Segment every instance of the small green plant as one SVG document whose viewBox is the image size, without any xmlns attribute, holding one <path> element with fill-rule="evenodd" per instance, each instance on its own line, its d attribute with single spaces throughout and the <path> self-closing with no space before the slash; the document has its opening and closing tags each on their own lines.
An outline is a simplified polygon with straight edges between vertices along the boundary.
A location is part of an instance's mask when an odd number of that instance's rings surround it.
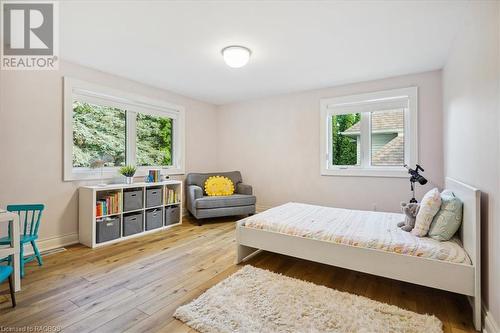
<svg viewBox="0 0 500 333">
<path fill-rule="evenodd" d="M 124 165 L 126 166 L 122 166 L 119 170 L 120 174 L 121 174 L 126 177 L 133 177 L 137 169 L 136 166 L 130 165 Z"/>
</svg>

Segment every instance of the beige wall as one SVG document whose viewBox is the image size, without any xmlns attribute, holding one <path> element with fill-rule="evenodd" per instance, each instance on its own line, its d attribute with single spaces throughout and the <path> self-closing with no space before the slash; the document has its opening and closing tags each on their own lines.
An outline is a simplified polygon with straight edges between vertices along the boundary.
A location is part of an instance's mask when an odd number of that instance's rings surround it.
<svg viewBox="0 0 500 333">
<path fill-rule="evenodd" d="M 408 180 L 389 178 L 319 176 L 319 98 L 328 97 L 415 85 L 419 86 L 420 161 L 426 168 L 426 175 L 434 185 L 443 186 L 442 162 L 441 75 L 438 71 L 281 96 L 249 102 L 217 107 L 77 65 L 63 62 L 59 71 L 0 72 L 0 149 L 1 155 L 0 207 L 10 203 L 31 202 L 44 202 L 47 207 L 40 234 L 42 240 L 69 235 L 77 236 L 77 188 L 84 182 L 62 182 L 63 100 L 62 79 L 65 75 L 126 91 L 132 92 L 186 106 L 186 172 L 241 169 L 245 180 L 254 186 L 259 205 L 266 207 L 289 201 L 298 201 L 372 210 L 375 204 L 378 210 L 396 211 L 401 200 L 409 199 Z"/>
<path fill-rule="evenodd" d="M 78 209 L 77 188 L 84 183 L 62 181 L 63 153 L 63 82 L 61 78 L 65 75 L 122 90 L 186 106 L 186 171 L 213 171 L 216 166 L 216 111 L 214 106 L 117 77 L 69 63 L 62 63 L 59 71 L 0 71 L 0 207 L 10 203 L 40 202 L 46 204 L 46 211 L 40 230 L 40 236 L 42 240 L 65 235 L 74 235 L 77 231 L 77 213 Z"/>
<path fill-rule="evenodd" d="M 445 174 L 475 186 L 482 191 L 482 254 L 483 295 L 486 306 L 497 323 L 500 323 L 500 261 L 499 190 L 499 95 L 499 10 L 497 2 L 476 2 L 471 4 L 463 29 L 458 33 L 443 72 L 444 130 Z"/>
<path fill-rule="evenodd" d="M 419 86 L 419 159 L 430 182 L 425 188 L 443 185 L 442 117 L 441 71 L 429 72 L 306 92 L 291 94 L 218 107 L 218 167 L 223 170 L 241 169 L 244 181 L 253 185 L 258 198 L 258 205 L 265 207 L 277 205 L 289 201 L 297 201 L 324 205 L 369 210 L 376 206 L 379 211 L 398 211 L 400 202 L 410 200 L 409 179 L 392 178 L 320 176 L 319 159 L 319 99 L 324 98 L 412 86 Z M 425 189 L 419 188 L 419 194 Z"/>
</svg>

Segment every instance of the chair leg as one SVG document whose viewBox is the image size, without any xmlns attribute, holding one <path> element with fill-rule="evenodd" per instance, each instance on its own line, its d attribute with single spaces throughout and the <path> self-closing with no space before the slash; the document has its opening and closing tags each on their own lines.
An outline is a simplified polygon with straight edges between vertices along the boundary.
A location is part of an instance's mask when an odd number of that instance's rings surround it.
<svg viewBox="0 0 500 333">
<path fill-rule="evenodd" d="M 16 302 L 14 289 L 13 284 L 12 278 L 12 274 L 11 274 L 8 279 L 9 283 L 10 292 L 12 305 L 13 308 L 16 307 Z"/>
<path fill-rule="evenodd" d="M 35 241 L 31 241 L 31 244 L 32 246 L 37 259 L 39 266 L 42 266 L 43 264 L 42 258 L 41 256 L 38 248 Z"/>
<path fill-rule="evenodd" d="M 25 265 L 24 256 L 24 244 L 22 243 L 20 247 L 20 272 L 21 278 L 24 277 L 24 263 Z"/>
</svg>

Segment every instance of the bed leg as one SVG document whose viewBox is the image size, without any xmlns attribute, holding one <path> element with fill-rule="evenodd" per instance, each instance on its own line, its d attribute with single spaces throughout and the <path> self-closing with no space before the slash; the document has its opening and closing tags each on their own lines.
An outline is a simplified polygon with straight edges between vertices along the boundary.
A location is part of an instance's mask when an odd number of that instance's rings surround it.
<svg viewBox="0 0 500 333">
<path fill-rule="evenodd" d="M 482 310 L 481 297 L 471 297 L 470 299 L 473 311 L 473 322 L 475 330 L 481 332 L 482 330 Z"/>
<path fill-rule="evenodd" d="M 237 247 L 237 253 L 236 264 L 239 264 L 247 257 L 258 250 L 258 249 L 238 244 Z"/>
</svg>

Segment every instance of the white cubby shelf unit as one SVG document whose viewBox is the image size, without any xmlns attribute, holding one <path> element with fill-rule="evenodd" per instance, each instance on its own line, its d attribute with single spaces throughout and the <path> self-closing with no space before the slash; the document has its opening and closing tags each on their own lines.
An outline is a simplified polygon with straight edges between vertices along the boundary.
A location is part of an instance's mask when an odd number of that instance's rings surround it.
<svg viewBox="0 0 500 333">
<path fill-rule="evenodd" d="M 113 184 L 102 186 L 98 185 L 92 186 L 83 186 L 79 188 L 79 242 L 89 247 L 94 248 L 122 241 L 128 239 L 163 230 L 182 224 L 182 207 L 183 189 L 181 181 L 173 180 L 166 180 L 166 181 L 151 183 Z M 99 240 L 97 234 L 100 226 L 99 223 L 106 223 L 110 221 L 114 221 L 119 223 L 119 230 L 111 239 Z M 107 197 L 113 197 L 113 200 L 118 199 L 118 203 L 115 203 L 113 209 L 109 209 L 109 213 L 98 214 L 97 205 L 98 201 L 105 201 Z M 127 209 L 125 202 L 127 194 L 133 193 L 141 195 L 142 201 L 142 205 L 133 209 Z M 132 234 L 129 232 L 125 233 L 125 220 L 130 216 L 143 217 L 136 224 Z M 161 189 L 161 198 L 159 204 L 149 205 L 147 195 L 148 191 L 155 190 Z M 148 230 L 146 221 L 148 212 L 161 213 L 161 222 L 156 217 L 156 224 L 153 229 Z M 172 219 L 166 217 L 166 212 L 176 209 L 176 217 L 172 222 Z M 176 201 L 169 199 L 168 194 L 175 193 Z"/>
</svg>

